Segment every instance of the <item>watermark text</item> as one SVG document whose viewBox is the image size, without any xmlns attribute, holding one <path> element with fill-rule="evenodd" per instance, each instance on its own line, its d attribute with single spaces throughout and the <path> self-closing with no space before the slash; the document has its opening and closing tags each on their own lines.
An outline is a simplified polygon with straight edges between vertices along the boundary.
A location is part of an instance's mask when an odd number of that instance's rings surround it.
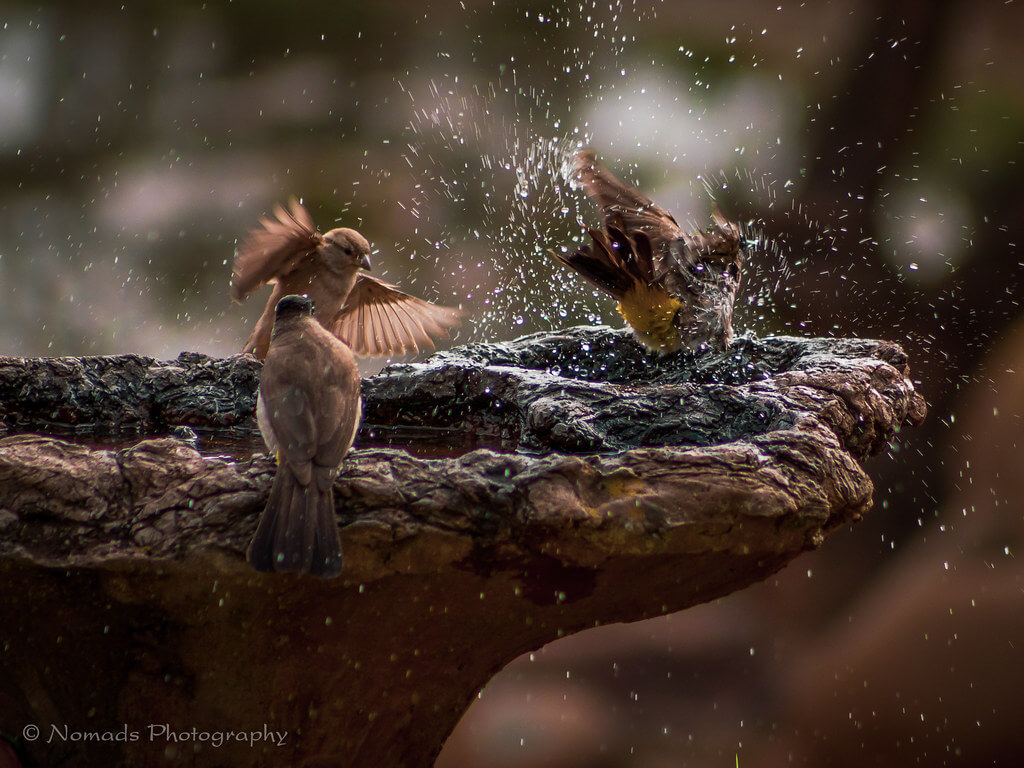
<svg viewBox="0 0 1024 768">
<path fill-rule="evenodd" d="M 45 743 L 104 742 L 136 742 L 189 743 L 206 744 L 214 748 L 219 748 L 227 744 L 242 743 L 252 746 L 263 744 L 282 748 L 288 744 L 288 732 L 275 730 L 264 724 L 259 729 L 245 730 L 226 730 L 194 727 L 187 729 L 175 727 L 168 723 L 151 723 L 134 729 L 127 724 L 108 730 L 89 730 L 75 728 L 69 725 L 50 724 L 43 727 L 33 724 L 26 725 L 22 730 L 22 736 L 26 741 L 33 742 L 42 739 Z"/>
</svg>

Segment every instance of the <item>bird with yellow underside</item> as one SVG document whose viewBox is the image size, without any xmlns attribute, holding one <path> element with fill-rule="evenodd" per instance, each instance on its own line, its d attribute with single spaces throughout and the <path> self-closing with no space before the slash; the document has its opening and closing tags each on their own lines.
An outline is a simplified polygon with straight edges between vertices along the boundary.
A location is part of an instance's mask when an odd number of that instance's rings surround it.
<svg viewBox="0 0 1024 768">
<path fill-rule="evenodd" d="M 618 301 L 617 309 L 646 349 L 667 354 L 685 348 L 697 349 L 707 346 L 725 350 L 731 342 L 733 309 L 741 277 L 742 258 L 740 228 L 713 207 L 713 225 L 706 230 L 686 233 L 671 215 L 638 190 L 623 183 L 598 162 L 592 150 L 582 150 L 573 157 L 572 178 L 601 210 L 604 228 L 590 231 L 592 242 L 568 254 L 553 253 L 556 258 Z"/>
</svg>

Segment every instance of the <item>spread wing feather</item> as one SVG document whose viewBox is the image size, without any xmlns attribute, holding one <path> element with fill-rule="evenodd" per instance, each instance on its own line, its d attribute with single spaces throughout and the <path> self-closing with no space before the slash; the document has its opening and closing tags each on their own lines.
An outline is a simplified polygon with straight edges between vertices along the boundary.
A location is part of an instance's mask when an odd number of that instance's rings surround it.
<svg viewBox="0 0 1024 768">
<path fill-rule="evenodd" d="M 583 150 L 576 154 L 573 161 L 573 177 L 582 187 L 584 191 L 601 210 L 606 228 L 614 227 L 626 232 L 640 230 L 650 238 L 653 250 L 658 253 L 666 243 L 681 236 L 683 232 L 671 214 L 656 204 L 636 188 L 626 185 L 599 162 L 593 150 Z"/>
<path fill-rule="evenodd" d="M 616 227 L 610 225 L 605 232 L 590 230 L 593 246 L 582 246 L 567 256 L 553 251 L 555 258 L 576 271 L 597 287 L 619 300 L 638 284 L 649 285 L 655 281 L 650 238 L 640 230 L 628 234 Z"/>
<path fill-rule="evenodd" d="M 395 286 L 361 272 L 334 325 L 333 332 L 350 346 L 357 355 L 374 356 L 393 356 L 435 347 L 433 338 L 447 338 L 449 329 L 459 324 L 463 315 L 461 310 L 431 304 L 404 292 Z"/>
<path fill-rule="evenodd" d="M 287 274 L 305 256 L 316 248 L 322 240 L 322 235 L 316 231 L 311 215 L 296 199 L 291 198 L 288 211 L 279 205 L 275 205 L 274 218 L 260 217 L 260 227 L 252 229 L 243 242 L 234 259 L 231 292 L 232 298 L 239 302 L 262 285 L 283 274 Z"/>
</svg>

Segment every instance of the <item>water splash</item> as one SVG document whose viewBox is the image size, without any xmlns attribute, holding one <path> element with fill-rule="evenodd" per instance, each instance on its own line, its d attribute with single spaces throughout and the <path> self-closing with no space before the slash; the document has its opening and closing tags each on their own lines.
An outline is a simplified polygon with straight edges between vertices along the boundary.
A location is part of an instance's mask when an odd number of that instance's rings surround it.
<svg viewBox="0 0 1024 768">
<path fill-rule="evenodd" d="M 476 82 L 451 53 L 450 69 L 416 83 L 398 84 L 411 106 L 402 158 L 414 181 L 415 197 L 402 205 L 415 220 L 416 247 L 427 246 L 448 269 L 473 320 L 461 340 L 503 338 L 580 323 L 620 322 L 611 300 L 550 259 L 550 250 L 565 252 L 587 240 L 586 229 L 600 225 L 598 213 L 569 179 L 569 161 L 578 148 L 593 146 L 615 173 L 641 188 L 689 228 L 707 228 L 712 200 L 720 200 L 727 216 L 742 223 L 747 242 L 747 259 L 736 320 L 737 329 L 765 333 L 780 330 L 775 310 L 782 301 L 799 312 L 799 302 L 791 297 L 792 285 L 813 257 L 829 250 L 834 238 L 807 218 L 795 201 L 799 186 L 784 177 L 786 164 L 774 154 L 779 141 L 764 134 L 779 127 L 762 100 L 750 99 L 751 88 L 736 87 L 725 113 L 744 122 L 742 146 L 735 147 L 737 131 L 709 124 L 700 67 L 690 80 L 682 70 L 671 73 L 641 61 L 636 38 L 622 33 L 623 4 L 604 6 L 581 4 L 579 18 L 553 14 L 526 15 L 535 32 L 523 45 L 549 46 L 553 52 L 542 66 L 534 56 L 510 57 L 493 80 Z M 768 231 L 750 212 L 776 208 L 795 224 L 786 232 Z M 629 155 L 616 158 L 617 147 L 629 141 Z M 752 168 L 760 156 L 768 163 L 767 171 Z M 475 19 L 488 10 L 466 11 Z M 473 48 L 474 61 L 486 52 Z"/>
<path fill-rule="evenodd" d="M 464 273 L 467 304 L 474 309 L 474 339 L 501 337 L 565 325 L 569 317 L 575 322 L 602 322 L 602 316 L 592 290 L 555 264 L 547 252 L 581 242 L 589 222 L 594 226 L 596 217 L 580 193 L 572 188 L 568 175 L 571 156 L 591 139 L 581 128 L 563 130 L 545 95 L 535 87 L 516 91 L 516 102 L 527 98 L 532 119 L 512 120 L 502 105 L 508 95 L 500 83 L 465 93 L 457 83 L 431 81 L 425 95 L 408 92 L 413 108 L 404 158 L 417 182 L 418 197 L 412 202 L 411 213 L 422 221 L 432 247 L 450 250 Z"/>
</svg>

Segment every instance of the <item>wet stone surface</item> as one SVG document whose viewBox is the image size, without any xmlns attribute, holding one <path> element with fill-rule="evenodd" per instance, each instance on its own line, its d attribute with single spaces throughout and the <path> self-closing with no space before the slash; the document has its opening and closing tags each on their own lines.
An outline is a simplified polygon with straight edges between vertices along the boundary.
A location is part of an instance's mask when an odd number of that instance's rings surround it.
<svg viewBox="0 0 1024 768">
<path fill-rule="evenodd" d="M 804 393 L 789 393 L 796 386 L 833 394 L 866 378 L 893 407 L 887 414 L 871 413 L 872 404 L 848 401 L 856 416 L 867 420 L 860 434 L 877 431 L 866 445 L 854 435 L 842 435 L 860 456 L 880 449 L 903 421 L 902 411 L 912 423 L 924 417 L 924 402 L 906 379 L 907 358 L 897 345 L 881 341 L 738 337 L 729 351 L 682 352 L 663 357 L 645 351 L 626 331 L 578 326 L 556 334 L 537 334 L 503 344 L 474 344 L 435 355 L 423 364 L 394 364 L 364 383 L 365 432 L 399 427 L 433 429 L 454 439 L 462 432 L 487 442 L 492 435 L 529 452 L 597 453 L 660 445 L 695 446 L 725 443 L 795 426 L 812 409 Z M 888 424 L 879 431 L 879 416 Z"/>
<path fill-rule="evenodd" d="M 923 403 L 903 377 L 908 363 L 897 345 L 878 341 L 738 337 L 730 350 L 660 356 L 646 352 L 626 331 L 579 326 L 554 334 L 538 334 L 507 343 L 470 345 L 435 355 L 424 363 L 393 365 L 363 382 L 364 421 L 357 445 L 421 445 L 428 453 L 484 447 L 544 452 L 596 453 L 659 445 L 713 445 L 794 426 L 808 407 L 807 401 L 787 399 L 784 393 L 800 378 L 800 385 L 838 393 L 853 375 L 877 378 L 898 412 L 902 406 L 912 421 L 923 417 Z M 161 362 L 135 355 L 76 358 L 0 358 L 0 423 L 8 433 L 30 432 L 101 437 L 168 435 L 179 425 L 195 429 L 204 445 L 208 438 L 248 440 L 259 450 L 254 414 L 260 364 L 248 355 L 219 360 L 184 352 L 174 361 Z M 851 450 L 877 451 L 900 424 L 894 417 L 867 447 L 851 441 Z M 877 426 L 875 417 L 865 428 Z"/>
</svg>

